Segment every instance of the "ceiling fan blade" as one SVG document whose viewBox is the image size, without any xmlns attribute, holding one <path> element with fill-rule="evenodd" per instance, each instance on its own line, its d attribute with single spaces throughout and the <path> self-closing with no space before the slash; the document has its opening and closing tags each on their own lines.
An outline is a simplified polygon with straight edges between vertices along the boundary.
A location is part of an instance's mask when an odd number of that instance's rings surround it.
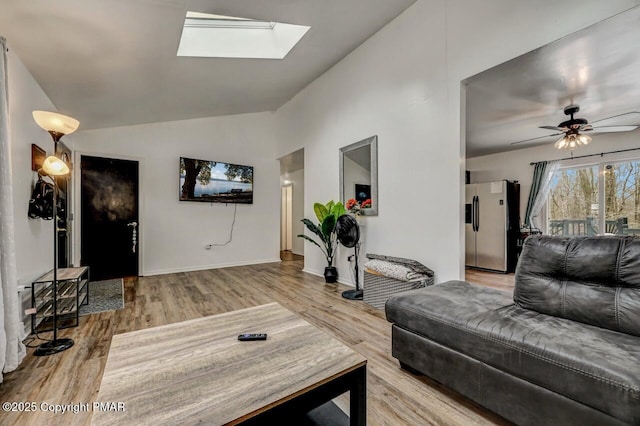
<svg viewBox="0 0 640 426">
<path fill-rule="evenodd" d="M 620 125 L 622 126 L 599 126 L 593 127 L 593 132 L 596 133 L 608 133 L 623 132 L 632 131 L 640 127 L 640 125 L 628 125 L 624 126 Z"/>
<path fill-rule="evenodd" d="M 514 142 L 509 145 L 516 145 L 534 141 L 537 140 L 551 137 L 555 136 L 564 135 L 564 133 L 556 133 L 554 134 L 548 135 L 532 138 L 515 142 Z"/>
<path fill-rule="evenodd" d="M 539 126 L 539 128 L 543 129 L 559 131 L 564 132 L 570 130 L 566 127 L 548 126 Z"/>
<path fill-rule="evenodd" d="M 610 120 L 615 122 L 611 123 L 606 123 L 610 125 L 615 125 L 620 123 L 620 125 L 625 125 L 625 119 L 631 119 L 631 121 L 637 121 L 638 116 L 640 116 L 640 112 L 636 111 L 633 111 L 625 113 L 619 114 L 609 117 L 594 121 L 590 123 L 594 124 Z M 615 123 L 616 120 L 618 123 Z"/>
<path fill-rule="evenodd" d="M 581 126 L 580 125 L 579 131 L 591 131 L 593 130 L 593 126 L 590 124 L 585 124 Z"/>
</svg>

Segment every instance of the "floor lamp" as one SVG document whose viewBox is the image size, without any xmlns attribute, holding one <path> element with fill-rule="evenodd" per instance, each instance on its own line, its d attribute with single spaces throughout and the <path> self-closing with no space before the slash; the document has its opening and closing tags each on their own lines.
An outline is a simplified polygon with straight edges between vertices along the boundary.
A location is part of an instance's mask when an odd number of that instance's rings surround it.
<svg viewBox="0 0 640 426">
<path fill-rule="evenodd" d="M 67 175 L 70 171 L 67 165 L 60 159 L 56 155 L 59 140 L 65 135 L 73 132 L 79 127 L 79 122 L 73 118 L 52 112 L 42 111 L 33 111 L 33 118 L 38 125 L 52 136 L 54 143 L 54 148 L 53 155 L 46 158 L 42 168 L 44 172 L 52 178 L 54 187 L 53 194 L 53 204 L 52 208 L 53 216 L 54 249 L 53 254 L 53 274 L 52 281 L 53 313 L 53 339 L 42 344 L 37 347 L 34 354 L 36 356 L 46 356 L 61 352 L 73 346 L 74 341 L 68 338 L 58 339 L 57 332 L 57 286 L 58 264 L 58 236 L 57 213 L 57 184 L 56 177 Z"/>
</svg>

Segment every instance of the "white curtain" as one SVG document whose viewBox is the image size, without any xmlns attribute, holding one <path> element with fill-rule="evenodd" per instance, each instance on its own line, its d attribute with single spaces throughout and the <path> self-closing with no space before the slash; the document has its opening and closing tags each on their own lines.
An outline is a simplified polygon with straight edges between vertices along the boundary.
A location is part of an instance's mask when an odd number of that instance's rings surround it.
<svg viewBox="0 0 640 426">
<path fill-rule="evenodd" d="M 21 340 L 23 325 L 20 319 L 20 304 L 17 288 L 17 278 L 15 252 L 14 214 L 13 203 L 10 146 L 8 124 L 8 86 L 6 44 L 6 40 L 0 37 L 0 108 L 0 285 L 0 367 L 2 371 L 0 375 L 0 384 L 2 380 L 2 374 L 15 370 L 26 354 L 26 350 Z"/>
<path fill-rule="evenodd" d="M 532 227 L 540 229 L 542 224 L 539 216 L 542 208 L 546 205 L 551 187 L 551 182 L 560 165 L 560 161 L 549 161 L 547 165 L 545 173 L 540 182 L 539 190 L 532 204 L 529 221 Z"/>
</svg>

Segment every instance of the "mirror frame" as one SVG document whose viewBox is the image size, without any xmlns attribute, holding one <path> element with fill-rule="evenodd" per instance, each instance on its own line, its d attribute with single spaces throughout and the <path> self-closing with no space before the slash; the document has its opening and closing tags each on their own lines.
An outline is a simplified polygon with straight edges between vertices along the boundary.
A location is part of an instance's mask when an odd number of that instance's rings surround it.
<svg viewBox="0 0 640 426">
<path fill-rule="evenodd" d="M 339 163 L 340 198 L 340 200 L 346 205 L 344 185 L 344 159 L 345 153 L 361 148 L 365 146 L 370 146 L 371 166 L 370 174 L 371 178 L 371 194 L 372 204 L 371 208 L 362 209 L 362 214 L 366 216 L 373 216 L 378 215 L 378 163 L 377 146 L 378 136 L 375 135 L 358 142 L 340 148 Z"/>
</svg>

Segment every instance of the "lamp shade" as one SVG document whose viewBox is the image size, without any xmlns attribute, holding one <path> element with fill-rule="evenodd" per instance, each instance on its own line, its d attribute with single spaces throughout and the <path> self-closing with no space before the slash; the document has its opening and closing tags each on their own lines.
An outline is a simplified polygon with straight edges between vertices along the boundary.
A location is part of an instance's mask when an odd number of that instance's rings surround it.
<svg viewBox="0 0 640 426">
<path fill-rule="evenodd" d="M 71 117 L 52 112 L 44 111 L 33 111 L 33 117 L 36 123 L 43 129 L 53 134 L 66 135 L 75 132 L 79 125 L 79 121 Z"/>
<path fill-rule="evenodd" d="M 52 176 L 60 176 L 68 174 L 70 171 L 68 167 L 62 160 L 55 156 L 50 156 L 45 159 L 42 169 L 49 175 Z"/>
</svg>

